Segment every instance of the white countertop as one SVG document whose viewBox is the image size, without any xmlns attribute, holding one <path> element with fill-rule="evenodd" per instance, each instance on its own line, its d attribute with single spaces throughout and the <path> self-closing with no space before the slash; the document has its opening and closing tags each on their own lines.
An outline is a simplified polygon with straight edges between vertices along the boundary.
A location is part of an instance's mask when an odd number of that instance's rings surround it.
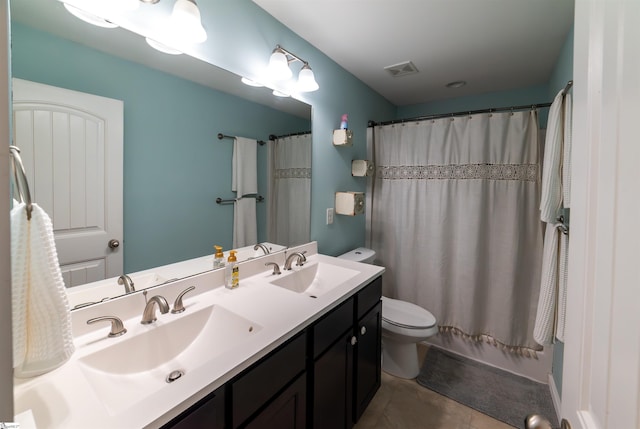
<svg viewBox="0 0 640 429">
<path fill-rule="evenodd" d="M 256 325 L 256 329 L 247 340 L 242 341 L 231 349 L 218 354 L 197 367 L 187 369 L 184 376 L 169 385 L 162 379 L 157 386 L 149 382 L 149 391 L 137 397 L 126 394 L 127 385 L 123 385 L 122 403 L 117 403 L 117 409 L 106 405 L 79 362 L 84 357 L 118 341 L 126 341 L 154 327 L 139 324 L 145 300 L 140 292 L 72 312 L 76 351 L 69 361 L 55 370 L 35 378 L 14 380 L 15 409 L 18 421 L 21 413 L 31 414 L 38 429 L 53 428 L 154 428 L 166 423 L 212 391 L 221 386 L 310 324 L 383 273 L 384 268 L 316 254 L 316 242 L 292 250 L 307 250 L 308 261 L 326 262 L 359 271 L 357 275 L 339 286 L 314 299 L 265 282 L 271 272 L 263 264 L 268 261 L 276 261 L 282 268 L 284 253 L 240 263 L 240 287 L 231 291 L 223 287 L 223 270 L 213 271 L 155 288 L 148 295 L 162 294 L 171 305 L 178 293 L 191 285 L 197 289 L 184 297 L 185 311 L 182 315 L 158 314 L 157 326 L 170 322 L 172 317 L 184 317 L 208 305 L 219 305 Z M 106 338 L 110 324 L 86 325 L 88 318 L 113 314 L 120 317 L 128 330 L 127 334 L 116 338 Z M 137 356 L 121 356 L 124 362 Z M 216 347 L 212 344 L 212 356 Z"/>
</svg>

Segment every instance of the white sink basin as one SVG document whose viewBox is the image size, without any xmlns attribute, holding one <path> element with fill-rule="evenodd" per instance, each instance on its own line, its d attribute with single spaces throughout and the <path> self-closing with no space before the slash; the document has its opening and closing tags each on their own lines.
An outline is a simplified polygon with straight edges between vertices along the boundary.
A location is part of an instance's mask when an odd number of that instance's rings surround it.
<svg viewBox="0 0 640 429">
<path fill-rule="evenodd" d="M 318 297 L 324 294 L 359 274 L 359 271 L 324 262 L 312 261 L 301 267 L 295 267 L 290 271 L 285 271 L 269 283 L 300 294 L 305 294 L 314 297 Z"/>
<path fill-rule="evenodd" d="M 116 414 L 163 388 L 168 386 L 166 378 L 173 371 L 181 371 L 187 378 L 190 371 L 247 340 L 262 328 L 262 327 L 218 305 L 213 305 L 191 313 L 158 315 L 158 320 L 152 324 L 145 327 L 145 331 L 129 338 L 125 336 L 115 339 L 104 339 L 115 343 L 79 359 L 80 366 L 85 376 L 111 414 Z M 132 319 L 130 323 L 138 323 Z"/>
</svg>

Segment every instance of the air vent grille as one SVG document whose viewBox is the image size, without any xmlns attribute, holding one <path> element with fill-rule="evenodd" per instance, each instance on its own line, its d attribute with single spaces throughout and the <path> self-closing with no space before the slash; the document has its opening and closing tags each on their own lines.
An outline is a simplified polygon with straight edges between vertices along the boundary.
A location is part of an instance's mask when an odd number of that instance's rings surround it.
<svg viewBox="0 0 640 429">
<path fill-rule="evenodd" d="M 394 77 L 399 77 L 418 73 L 418 70 L 414 64 L 410 61 L 405 62 L 401 63 L 384 67 L 385 70 Z"/>
</svg>

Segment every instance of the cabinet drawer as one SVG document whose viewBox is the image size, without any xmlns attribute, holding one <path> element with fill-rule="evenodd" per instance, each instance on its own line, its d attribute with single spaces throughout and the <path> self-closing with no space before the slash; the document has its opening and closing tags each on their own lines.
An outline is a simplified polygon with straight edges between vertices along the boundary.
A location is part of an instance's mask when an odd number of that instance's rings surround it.
<svg viewBox="0 0 640 429">
<path fill-rule="evenodd" d="M 357 318 L 359 319 L 365 314 L 380 301 L 382 294 L 382 278 L 378 277 L 367 286 L 363 289 L 357 294 Z"/>
<path fill-rule="evenodd" d="M 314 325 L 313 330 L 313 357 L 316 358 L 335 342 L 337 338 L 353 326 L 353 299 L 349 299 L 338 307 L 325 316 Z"/>
<path fill-rule="evenodd" d="M 239 380 L 232 382 L 232 410 L 233 428 L 241 424 L 279 392 L 284 386 L 305 370 L 305 360 L 306 336 L 304 332 L 249 369 Z"/>
</svg>

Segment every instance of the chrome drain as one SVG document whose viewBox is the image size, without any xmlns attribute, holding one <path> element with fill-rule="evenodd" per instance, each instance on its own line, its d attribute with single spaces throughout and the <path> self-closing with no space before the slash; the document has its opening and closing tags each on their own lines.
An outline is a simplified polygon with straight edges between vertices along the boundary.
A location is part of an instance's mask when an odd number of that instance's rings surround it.
<svg viewBox="0 0 640 429">
<path fill-rule="evenodd" d="M 166 377 L 166 381 L 167 383 L 171 383 L 182 377 L 184 375 L 184 371 L 180 370 L 174 370 Z"/>
</svg>

